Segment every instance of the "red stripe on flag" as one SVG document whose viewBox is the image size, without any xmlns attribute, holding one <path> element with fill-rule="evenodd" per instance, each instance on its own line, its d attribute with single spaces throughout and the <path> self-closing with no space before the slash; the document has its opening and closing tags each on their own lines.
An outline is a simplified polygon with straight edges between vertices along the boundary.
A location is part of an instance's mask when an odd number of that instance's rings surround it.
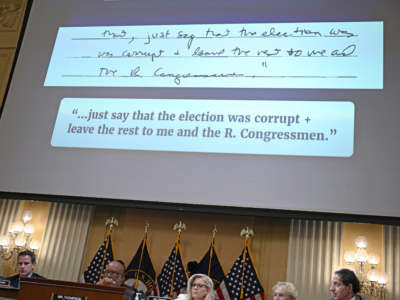
<svg viewBox="0 0 400 300">
<path fill-rule="evenodd" d="M 220 288 L 217 289 L 218 298 L 221 300 L 225 300 L 225 298 Z"/>
</svg>

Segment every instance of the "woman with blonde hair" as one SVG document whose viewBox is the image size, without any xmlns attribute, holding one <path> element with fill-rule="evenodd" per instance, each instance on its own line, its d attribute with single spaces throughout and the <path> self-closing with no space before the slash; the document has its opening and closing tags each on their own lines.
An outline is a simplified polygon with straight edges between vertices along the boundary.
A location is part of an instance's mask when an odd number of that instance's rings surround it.
<svg viewBox="0 0 400 300">
<path fill-rule="evenodd" d="M 298 293 L 296 288 L 294 284 L 290 282 L 276 282 L 278 283 L 274 285 L 272 289 L 273 295 L 273 299 L 276 300 L 298 300 Z"/>
<path fill-rule="evenodd" d="M 193 274 L 189 279 L 187 285 L 187 294 L 180 294 L 176 300 L 214 300 L 214 287 L 213 282 L 211 278 L 204 274 Z"/>
</svg>

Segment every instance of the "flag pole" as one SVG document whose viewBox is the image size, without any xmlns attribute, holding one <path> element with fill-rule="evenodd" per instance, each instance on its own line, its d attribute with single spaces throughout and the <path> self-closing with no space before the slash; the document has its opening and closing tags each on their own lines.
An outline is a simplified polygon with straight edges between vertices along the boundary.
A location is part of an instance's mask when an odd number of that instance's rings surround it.
<svg viewBox="0 0 400 300">
<path fill-rule="evenodd" d="M 118 220 L 114 217 L 112 216 L 107 219 L 106 220 L 105 224 L 106 228 L 106 237 L 107 239 L 105 247 L 103 253 L 103 257 L 100 270 L 100 279 L 103 279 L 105 266 L 106 254 L 108 248 L 111 241 L 112 235 L 113 229 L 114 231 L 114 226 L 118 226 Z"/>
<path fill-rule="evenodd" d="M 141 253 L 139 263 L 138 272 L 137 270 L 134 287 L 136 290 L 138 286 L 139 272 L 140 272 L 142 263 L 144 250 L 145 244 L 146 242 L 147 244 L 147 236 L 148 232 L 149 224 L 150 223 L 146 222 L 145 229 L 145 234 L 143 240 L 142 246 L 141 249 Z"/>
<path fill-rule="evenodd" d="M 180 240 L 181 232 L 186 229 L 186 225 L 181 221 L 178 222 L 180 223 L 176 223 L 173 228 L 173 230 L 178 232 L 177 238 L 175 244 L 175 254 L 173 267 L 171 281 L 169 296 L 169 298 L 172 298 L 173 296 L 173 292 L 174 280 L 176 264 L 176 260 L 178 253 L 178 246 L 180 242 Z"/>
<path fill-rule="evenodd" d="M 217 230 L 216 225 L 214 225 L 214 228 L 212 232 L 212 237 L 210 253 L 210 257 L 208 269 L 208 274 L 206 275 L 210 276 L 212 260 L 214 250 L 215 238 Z"/>
<path fill-rule="evenodd" d="M 242 260 L 242 268 L 241 281 L 240 296 L 240 300 L 243 300 L 244 298 L 244 284 L 243 286 L 244 278 L 245 266 L 246 260 L 246 256 L 248 249 L 249 240 L 254 234 L 253 230 L 251 228 L 247 227 L 245 228 L 243 228 L 240 234 L 241 237 L 245 236 L 244 247 L 244 248 Z"/>
</svg>

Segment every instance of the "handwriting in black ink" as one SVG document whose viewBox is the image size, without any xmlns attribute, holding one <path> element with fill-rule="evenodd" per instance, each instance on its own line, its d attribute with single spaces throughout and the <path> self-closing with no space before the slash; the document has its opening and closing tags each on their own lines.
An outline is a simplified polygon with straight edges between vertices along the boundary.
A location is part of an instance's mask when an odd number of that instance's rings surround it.
<svg viewBox="0 0 400 300">
<path fill-rule="evenodd" d="M 308 50 L 307 52 L 307 56 L 312 57 L 318 56 L 319 57 L 323 57 L 327 55 L 325 55 L 326 53 L 326 49 L 318 50 L 312 49 L 314 50 Z"/>
<path fill-rule="evenodd" d="M 102 33 L 103 37 L 120 38 L 124 38 L 126 36 L 127 32 L 125 30 L 121 30 L 121 33 L 115 33 L 109 30 L 106 30 Z"/>
<path fill-rule="evenodd" d="M 297 35 L 304 36 L 322 36 L 320 32 L 316 31 L 313 31 L 309 29 L 303 28 L 302 29 L 298 27 L 297 26 L 296 30 L 292 31 Z"/>
<path fill-rule="evenodd" d="M 293 56 L 297 57 L 302 55 L 303 51 L 301 49 L 297 49 L 289 48 L 291 49 L 287 50 L 287 52 L 289 56 Z"/>
<path fill-rule="evenodd" d="M 333 50 L 331 53 L 332 56 L 341 57 L 345 57 L 352 56 L 356 49 L 356 45 L 354 44 L 352 44 L 346 47 L 342 50 Z"/>
<path fill-rule="evenodd" d="M 115 76 L 115 75 L 117 72 L 117 70 L 113 70 L 105 67 L 102 67 L 100 68 L 99 77 L 111 76 Z"/>
<path fill-rule="evenodd" d="M 157 33 L 147 33 L 147 39 L 144 44 L 150 44 L 150 41 L 156 39 L 167 39 L 170 35 L 170 31 L 168 30 Z"/>
<path fill-rule="evenodd" d="M 194 39 L 195 39 L 195 35 L 193 34 L 189 34 L 182 32 L 184 31 L 179 31 L 177 35 L 178 40 L 179 39 L 182 38 L 186 39 L 184 38 L 188 39 L 187 45 L 187 49 L 190 49 L 191 46 Z"/>
<path fill-rule="evenodd" d="M 248 54 L 252 51 L 250 50 L 244 50 L 238 47 L 234 47 L 236 48 L 232 49 L 233 54 L 238 56 L 245 55 L 243 56 L 248 56 Z"/>
<path fill-rule="evenodd" d="M 202 49 L 199 47 L 197 47 L 193 53 L 192 56 L 206 57 L 207 56 L 220 56 L 225 53 L 225 49 L 224 48 L 216 51 L 206 51 Z"/>
<path fill-rule="evenodd" d="M 254 32 L 247 31 L 247 29 L 243 27 L 239 32 L 240 33 L 240 37 L 244 37 L 253 36 L 257 34 L 257 32 L 253 31 Z"/>
<path fill-rule="evenodd" d="M 268 30 L 264 31 L 261 35 L 263 37 L 289 37 L 293 35 L 286 33 L 288 32 L 281 32 L 276 30 L 275 27 L 272 27 Z"/>
<path fill-rule="evenodd" d="M 150 57 L 152 61 L 152 62 L 156 59 L 154 58 L 159 58 L 164 52 L 165 51 L 160 49 L 158 52 L 143 51 L 139 50 L 140 51 L 132 50 L 124 50 L 121 55 L 123 57 Z"/>
<path fill-rule="evenodd" d="M 141 77 L 139 78 L 143 77 L 139 74 L 141 68 L 140 67 L 140 66 L 135 67 L 137 68 L 132 69 L 130 73 L 130 77 Z"/>
<path fill-rule="evenodd" d="M 219 73 L 203 74 L 183 73 L 185 74 L 177 73 L 167 73 L 163 72 L 163 68 L 161 67 L 159 68 L 158 68 L 153 72 L 153 76 L 158 77 L 164 77 L 162 78 L 168 77 L 172 78 L 174 82 L 177 86 L 181 84 L 181 80 L 185 78 L 222 78 L 243 77 L 246 75 L 234 72 L 230 73 Z"/>
<path fill-rule="evenodd" d="M 357 36 L 353 33 L 349 32 L 350 31 L 339 29 L 333 28 L 329 31 L 329 35 L 334 36 L 344 36 L 349 38 L 355 36 Z"/>
<path fill-rule="evenodd" d="M 98 52 L 98 53 L 97 57 L 100 58 L 106 58 L 113 57 L 113 53 L 108 51 L 101 51 L 103 52 Z"/>
<path fill-rule="evenodd" d="M 258 50 L 257 55 L 260 56 L 275 56 L 279 55 L 280 51 L 282 50 L 280 49 L 276 48 L 270 52 L 270 50 L 268 49 L 262 50 Z"/>
<path fill-rule="evenodd" d="M 214 37 L 221 38 L 228 37 L 230 33 L 230 30 L 229 29 L 225 29 L 225 32 L 223 33 L 214 32 L 214 30 L 212 30 L 209 28 L 206 32 L 205 38 L 206 37 Z"/>
</svg>

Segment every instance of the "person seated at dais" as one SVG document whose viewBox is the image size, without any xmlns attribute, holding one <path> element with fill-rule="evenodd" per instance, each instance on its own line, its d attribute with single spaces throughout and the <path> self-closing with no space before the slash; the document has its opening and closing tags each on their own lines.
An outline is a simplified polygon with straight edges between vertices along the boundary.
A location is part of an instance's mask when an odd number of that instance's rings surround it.
<svg viewBox="0 0 400 300">
<path fill-rule="evenodd" d="M 353 271 L 349 269 L 340 269 L 334 273 L 329 291 L 331 292 L 333 297 L 332 297 L 327 300 L 368 300 L 370 299 L 357 295 L 360 291 L 360 284 L 359 280 Z"/>
<path fill-rule="evenodd" d="M 298 293 L 296 288 L 294 284 L 290 282 L 278 282 L 273 286 L 272 290 L 273 294 L 273 299 L 276 300 L 298 300 Z"/>
<path fill-rule="evenodd" d="M 124 284 L 125 278 L 125 264 L 120 260 L 116 260 L 108 263 L 105 269 L 103 279 L 100 280 L 96 283 L 100 285 L 115 286 L 121 286 Z"/>
<path fill-rule="evenodd" d="M 214 300 L 214 296 L 215 294 L 214 289 L 214 285 L 212 279 L 208 276 L 204 274 L 193 274 L 189 279 L 187 285 L 187 294 L 180 294 L 176 300 Z"/>
<path fill-rule="evenodd" d="M 36 268 L 36 257 L 33 251 L 26 250 L 19 253 L 18 252 L 17 263 L 18 274 L 15 275 L 7 278 L 6 279 L 10 281 L 10 286 L 17 288 L 21 287 L 20 286 L 20 278 L 22 277 L 35 278 L 44 278 L 44 277 L 34 272 L 33 273 L 35 266 Z"/>
</svg>

